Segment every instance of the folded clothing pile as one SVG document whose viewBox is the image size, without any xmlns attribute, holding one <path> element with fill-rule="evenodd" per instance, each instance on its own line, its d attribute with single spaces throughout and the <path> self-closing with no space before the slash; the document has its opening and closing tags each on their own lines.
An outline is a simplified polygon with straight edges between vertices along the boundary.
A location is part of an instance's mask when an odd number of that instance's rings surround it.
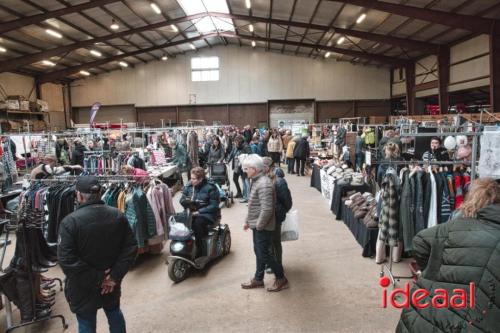
<svg viewBox="0 0 500 333">
<path fill-rule="evenodd" d="M 332 176 L 333 178 L 337 180 L 337 184 L 342 185 L 349 184 L 353 186 L 360 186 L 364 184 L 364 176 L 360 173 L 356 173 L 351 167 L 350 169 L 346 163 L 341 165 L 334 165 L 324 169 L 328 175 Z"/>
<path fill-rule="evenodd" d="M 345 201 L 345 205 L 351 209 L 355 218 L 359 219 L 365 226 L 369 228 L 373 228 L 378 226 L 377 205 L 376 201 L 372 194 L 368 192 L 362 193 L 357 192 L 349 196 L 347 200 Z"/>
</svg>

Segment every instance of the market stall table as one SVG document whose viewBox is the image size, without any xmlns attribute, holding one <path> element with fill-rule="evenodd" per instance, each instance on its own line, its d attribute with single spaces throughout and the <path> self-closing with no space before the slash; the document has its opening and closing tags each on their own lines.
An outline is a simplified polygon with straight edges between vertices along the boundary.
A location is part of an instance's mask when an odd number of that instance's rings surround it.
<svg viewBox="0 0 500 333">
<path fill-rule="evenodd" d="M 320 168 L 318 165 L 314 164 L 312 164 L 312 170 L 310 186 L 316 188 L 317 190 L 321 192 L 321 181 Z"/>
<path fill-rule="evenodd" d="M 342 202 L 342 210 L 341 208 L 342 213 L 341 217 L 344 223 L 349 229 L 357 241 L 363 249 L 362 254 L 363 257 L 373 257 L 376 252 L 376 243 L 379 229 L 377 227 L 373 228 L 368 228 L 362 221 L 362 220 L 354 217 L 353 211 Z"/>
<path fill-rule="evenodd" d="M 359 185 L 344 184 L 340 183 L 339 185 L 338 180 L 335 183 L 332 197 L 331 206 L 331 210 L 335 215 L 337 220 L 341 220 L 342 216 L 342 197 L 348 192 L 353 190 L 357 192 L 363 193 L 370 190 L 370 188 L 367 184 Z"/>
</svg>

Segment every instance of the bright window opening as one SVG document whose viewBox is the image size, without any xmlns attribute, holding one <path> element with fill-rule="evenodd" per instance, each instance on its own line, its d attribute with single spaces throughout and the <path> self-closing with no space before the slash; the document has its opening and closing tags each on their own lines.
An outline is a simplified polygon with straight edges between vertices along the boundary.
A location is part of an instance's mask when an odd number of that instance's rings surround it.
<svg viewBox="0 0 500 333">
<path fill-rule="evenodd" d="M 219 57 L 193 57 L 191 60 L 191 67 L 192 81 L 219 81 Z"/>
</svg>

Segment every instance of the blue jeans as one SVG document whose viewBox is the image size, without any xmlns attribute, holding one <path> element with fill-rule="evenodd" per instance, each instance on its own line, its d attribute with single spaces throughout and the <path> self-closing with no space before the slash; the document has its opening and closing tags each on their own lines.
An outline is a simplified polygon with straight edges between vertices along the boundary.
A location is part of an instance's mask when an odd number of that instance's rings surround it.
<svg viewBox="0 0 500 333">
<path fill-rule="evenodd" d="M 271 248 L 273 240 L 273 231 L 261 230 L 260 232 L 253 228 L 253 238 L 254 250 L 256 257 L 256 267 L 255 280 L 259 281 L 263 281 L 265 272 L 266 266 L 272 269 L 277 279 L 280 279 L 284 277 L 284 273 L 283 269 L 282 264 L 278 262 L 271 251 Z"/>
<path fill-rule="evenodd" d="M 110 333 L 126 333 L 126 326 L 124 317 L 119 307 L 111 310 L 103 309 L 107 317 L 109 326 Z M 91 315 L 87 314 L 76 314 L 78 323 L 79 333 L 96 333 L 96 323 L 97 309 L 96 312 Z"/>
<path fill-rule="evenodd" d="M 243 198 L 246 200 L 248 200 L 249 194 L 249 180 L 247 176 L 243 177 L 245 178 L 242 177 L 243 183 Z"/>
</svg>

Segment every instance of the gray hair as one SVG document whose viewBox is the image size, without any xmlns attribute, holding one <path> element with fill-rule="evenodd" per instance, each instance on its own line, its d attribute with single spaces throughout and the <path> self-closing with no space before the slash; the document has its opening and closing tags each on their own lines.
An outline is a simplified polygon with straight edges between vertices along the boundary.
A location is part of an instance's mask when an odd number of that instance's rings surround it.
<svg viewBox="0 0 500 333">
<path fill-rule="evenodd" d="M 259 155 L 255 154 L 249 154 L 244 160 L 242 164 L 243 168 L 253 168 L 257 170 L 259 172 L 263 171 L 264 167 L 264 163 L 262 158 Z"/>
</svg>

